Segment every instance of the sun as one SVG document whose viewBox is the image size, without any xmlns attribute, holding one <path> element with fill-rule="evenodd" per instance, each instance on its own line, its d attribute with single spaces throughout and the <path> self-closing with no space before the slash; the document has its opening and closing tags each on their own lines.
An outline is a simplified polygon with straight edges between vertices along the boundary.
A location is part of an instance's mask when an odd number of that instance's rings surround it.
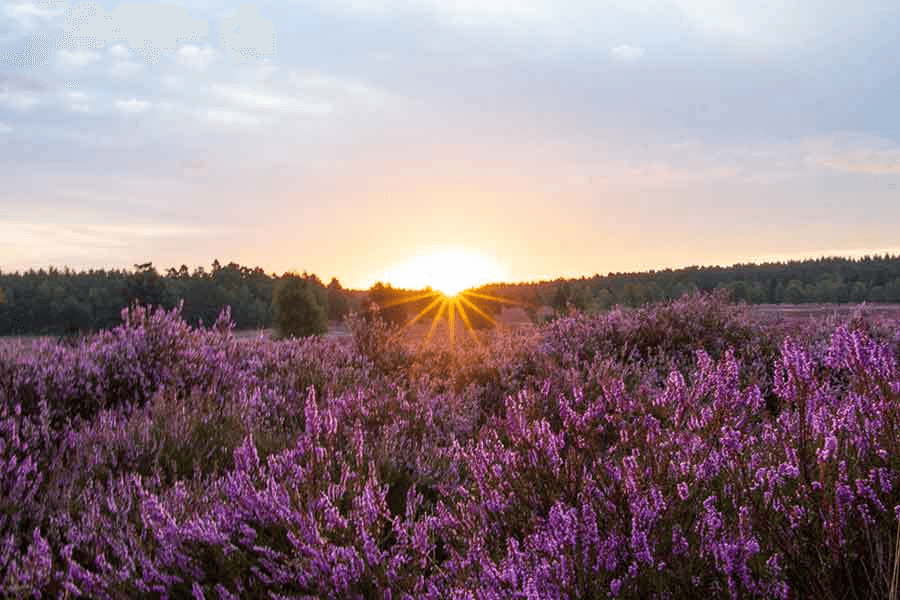
<svg viewBox="0 0 900 600">
<path fill-rule="evenodd" d="M 488 283 L 501 281 L 506 274 L 499 264 L 475 252 L 460 250 L 442 250 L 436 252 L 420 255 L 405 263 L 386 272 L 383 278 L 395 287 L 410 289 L 421 289 L 430 288 L 441 293 L 450 298 L 456 297 L 460 292 Z"/>
<path fill-rule="evenodd" d="M 508 277 L 505 270 L 497 263 L 476 252 L 454 249 L 444 249 L 426 254 L 421 254 L 401 265 L 385 272 L 382 280 L 395 288 L 414 291 L 412 296 L 401 294 L 397 298 L 382 300 L 379 304 L 383 309 L 406 304 L 414 305 L 416 314 L 404 322 L 391 336 L 396 337 L 409 334 L 417 324 L 432 321 L 424 338 L 425 344 L 429 343 L 441 323 L 445 323 L 450 342 L 455 344 L 457 327 L 463 328 L 477 345 L 481 343 L 475 328 L 484 328 L 486 324 L 491 328 L 504 326 L 491 313 L 497 314 L 497 307 L 504 305 L 519 305 L 518 301 L 491 295 L 474 290 L 488 283 L 499 283 Z"/>
</svg>

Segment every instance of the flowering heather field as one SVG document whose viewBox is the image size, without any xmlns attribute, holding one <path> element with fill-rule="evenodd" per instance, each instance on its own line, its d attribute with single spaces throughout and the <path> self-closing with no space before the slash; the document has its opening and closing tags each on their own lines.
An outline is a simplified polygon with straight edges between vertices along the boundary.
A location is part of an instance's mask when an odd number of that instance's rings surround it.
<svg viewBox="0 0 900 600">
<path fill-rule="evenodd" d="M 0 352 L 0 595 L 19 597 L 120 598 L 472 598 L 887 598 L 891 590 L 900 503 L 900 323 L 865 316 L 782 324 L 763 321 L 715 296 L 697 296 L 640 310 L 558 320 L 542 328 L 490 334 L 478 346 L 463 338 L 456 347 L 392 341 L 383 325 L 350 320 L 351 338 L 276 342 L 235 339 L 227 311 L 210 329 L 192 329 L 174 312 L 131 309 L 116 329 L 68 343 L 39 342 L 26 352 L 9 345 Z"/>
</svg>

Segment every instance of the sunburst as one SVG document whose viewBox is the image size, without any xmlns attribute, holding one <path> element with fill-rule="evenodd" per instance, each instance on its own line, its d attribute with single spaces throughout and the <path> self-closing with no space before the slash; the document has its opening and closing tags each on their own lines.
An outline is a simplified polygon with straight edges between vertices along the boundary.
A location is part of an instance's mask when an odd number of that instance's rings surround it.
<svg viewBox="0 0 900 600">
<path fill-rule="evenodd" d="M 497 296 L 464 290 L 452 297 L 440 292 L 428 292 L 409 298 L 394 300 L 384 304 L 384 308 L 425 300 L 429 300 L 426 306 L 400 326 L 392 336 L 397 337 L 409 331 L 411 327 L 427 316 L 433 314 L 424 342 L 429 343 L 444 323 L 451 342 L 456 343 L 456 318 L 460 319 L 466 332 L 476 344 L 480 344 L 480 340 L 472 323 L 472 315 L 477 315 L 487 321 L 491 327 L 502 329 L 507 326 L 477 304 L 478 300 L 485 300 L 510 305 L 523 306 L 520 302 Z"/>
<path fill-rule="evenodd" d="M 473 320 L 478 319 L 498 328 L 506 327 L 480 305 L 488 302 L 519 306 L 523 303 L 475 291 L 481 285 L 501 280 L 506 274 L 499 264 L 473 251 L 444 249 L 433 253 L 420 255 L 402 265 L 383 274 L 383 278 L 400 289 L 427 289 L 423 293 L 403 298 L 389 299 L 381 305 L 382 309 L 410 303 L 424 303 L 424 307 L 397 329 L 395 336 L 408 333 L 411 327 L 428 316 L 432 319 L 425 336 L 427 344 L 445 324 L 451 343 L 456 343 L 457 317 L 474 342 L 480 343 Z"/>
</svg>

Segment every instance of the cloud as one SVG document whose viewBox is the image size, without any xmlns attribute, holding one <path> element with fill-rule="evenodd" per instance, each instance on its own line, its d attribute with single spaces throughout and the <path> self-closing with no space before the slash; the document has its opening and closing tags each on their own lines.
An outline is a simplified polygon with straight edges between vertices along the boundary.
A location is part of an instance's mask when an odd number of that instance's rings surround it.
<svg viewBox="0 0 900 600">
<path fill-rule="evenodd" d="M 205 71 L 217 56 L 217 52 L 213 49 L 208 47 L 202 48 L 192 45 L 186 45 L 178 49 L 174 56 L 177 63 L 190 69 L 196 71 Z"/>
<path fill-rule="evenodd" d="M 753 53 L 814 46 L 821 48 L 866 40 L 873 23 L 894 23 L 900 16 L 900 6 L 890 0 L 859 0 L 855 2 L 840 2 L 836 0 L 786 0 L 759 2 L 743 2 L 732 0 L 570 0 L 563 2 L 552 0 L 491 0 L 479 2 L 472 0 L 291 0 L 317 9 L 380 19 L 392 17 L 409 17 L 434 21 L 443 26 L 466 30 L 482 30 L 552 41 L 566 45 L 591 46 L 606 52 L 610 43 L 624 32 L 644 32 L 648 41 L 676 37 L 691 43 L 697 42 L 689 37 L 699 36 L 710 42 L 740 51 Z M 504 42 L 513 38 L 504 34 Z"/>
<path fill-rule="evenodd" d="M 263 123 L 264 119 L 252 114 L 246 112 L 213 108 L 210 108 L 200 112 L 201 116 L 205 117 L 208 121 L 233 126 L 250 127 L 259 125 Z"/>
<path fill-rule="evenodd" d="M 386 96 L 385 91 L 369 86 L 361 81 L 316 73 L 299 74 L 291 71 L 288 80 L 293 87 L 308 92 L 312 91 L 332 97 L 337 97 L 347 99 L 360 99 L 372 105 L 380 106 L 385 102 Z"/>
<path fill-rule="evenodd" d="M 125 60 L 130 58 L 131 52 L 126 44 L 114 44 L 109 47 L 109 53 L 113 58 L 121 60 Z"/>
<path fill-rule="evenodd" d="M 127 40 L 133 50 L 152 66 L 158 64 L 160 53 L 174 51 L 178 42 L 200 41 L 208 36 L 208 25 L 205 21 L 192 19 L 185 8 L 169 4 L 121 2 L 109 15 L 97 2 L 81 2 L 77 6 L 68 9 L 63 33 L 57 41 L 58 47 L 83 49 L 102 48 L 105 44 L 120 40 Z"/>
<path fill-rule="evenodd" d="M 2 13 L 23 32 L 30 32 L 37 28 L 45 28 L 47 20 L 62 16 L 65 12 L 65 3 L 47 2 L 40 2 L 36 3 L 31 0 L 5 0 L 2 6 Z"/>
<path fill-rule="evenodd" d="M 89 103 L 87 94 L 81 91 L 67 91 L 64 96 L 66 107 L 70 112 L 90 112 L 91 108 Z"/>
<path fill-rule="evenodd" d="M 252 3 L 245 2 L 241 4 L 233 17 L 225 17 L 220 20 L 220 46 L 227 51 L 229 59 L 232 64 L 248 64 L 261 57 L 275 58 L 277 42 L 275 28 L 271 22 L 261 16 L 257 7 Z"/>
<path fill-rule="evenodd" d="M 610 54 L 615 58 L 622 60 L 629 61 L 636 60 L 643 56 L 644 52 L 644 49 L 639 47 L 623 44 L 615 47 L 610 50 Z"/>
<path fill-rule="evenodd" d="M 20 112 L 30 111 L 35 105 L 39 103 L 38 97 L 34 94 L 26 91 L 20 91 L 12 92 L 4 90 L 0 92 L 0 104 L 5 105 L 11 109 Z"/>
<path fill-rule="evenodd" d="M 806 151 L 806 163 L 835 171 L 854 173 L 879 174 L 900 174 L 900 146 L 891 140 L 875 136 L 846 133 L 804 140 Z"/>
<path fill-rule="evenodd" d="M 12 131 L 12 128 L 8 125 L 6 123 L 0 122 L 0 134 L 3 134 L 8 133 Z"/>
<path fill-rule="evenodd" d="M 140 63 L 129 61 L 117 61 L 112 64 L 109 71 L 112 76 L 119 79 L 128 79 L 133 75 L 141 71 L 144 66 Z"/>
<path fill-rule="evenodd" d="M 113 105 L 119 110 L 126 113 L 140 113 L 145 111 L 150 108 L 151 104 L 149 101 L 143 100 L 139 100 L 135 98 L 133 98 L 126 100 L 116 100 Z"/>
<path fill-rule="evenodd" d="M 18 112 L 28 112 L 36 106 L 45 102 L 47 97 L 54 94 L 56 88 L 28 74 L 20 74 L 14 73 L 9 75 L 0 74 L 0 109 L 5 108 Z M 4 111 L 0 110 L 0 115 Z"/>
<path fill-rule="evenodd" d="M 120 79 L 127 79 L 143 69 L 143 64 L 132 60 L 131 61 L 132 53 L 126 44 L 114 44 L 109 47 L 109 54 L 112 58 L 113 62 L 109 70 L 110 74 L 114 77 Z"/>
<path fill-rule="evenodd" d="M 0 229 L 7 232 L 0 241 L 0 256 L 9 265 L 23 265 L 62 264 L 71 259 L 100 259 L 108 261 L 111 254 L 119 256 L 125 251 L 139 248 L 136 244 L 146 244 L 149 240 L 193 236 L 214 235 L 222 233 L 223 229 L 165 224 L 139 223 L 107 224 L 62 223 L 49 221 L 35 222 L 0 220 Z"/>
<path fill-rule="evenodd" d="M 73 68 L 78 68 L 90 65 L 100 60 L 100 53 L 91 50 L 67 49 L 62 49 L 57 51 L 57 59 L 63 66 Z"/>
<path fill-rule="evenodd" d="M 664 0 L 672 7 L 680 23 L 695 30 L 708 39 L 736 49 L 753 52 L 817 47 L 821 48 L 869 42 L 872 34 L 877 29 L 872 23 L 895 22 L 900 15 L 900 9 L 896 3 L 889 0 L 860 0 L 853 2 L 810 0 L 782 0 L 775 2 L 745 2 L 714 0 Z"/>
<path fill-rule="evenodd" d="M 212 90 L 229 103 L 241 106 L 246 109 L 263 110 L 268 110 L 299 114 L 324 115 L 333 112 L 333 107 L 330 103 L 312 100 L 307 100 L 293 96 L 275 93 L 266 94 L 247 89 L 227 86 L 214 86 Z"/>
<path fill-rule="evenodd" d="M 50 39 L 48 35 L 42 34 L 34 34 L 30 38 L 24 50 L 20 52 L 12 53 L 0 53 L 0 65 L 5 65 L 20 68 L 31 68 L 43 66 L 47 64 L 51 48 Z"/>
<path fill-rule="evenodd" d="M 8 0 L 8 4 L 5 8 L 5 12 L 12 17 L 18 16 L 24 18 L 33 17 L 45 19 L 63 15 L 65 11 L 66 2 L 39 1 L 36 3 L 31 0 Z"/>
</svg>

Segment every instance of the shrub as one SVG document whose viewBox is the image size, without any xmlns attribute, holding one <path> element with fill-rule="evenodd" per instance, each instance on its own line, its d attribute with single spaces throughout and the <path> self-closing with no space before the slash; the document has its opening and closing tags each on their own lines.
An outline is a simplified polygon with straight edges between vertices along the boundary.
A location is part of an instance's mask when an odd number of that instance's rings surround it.
<svg viewBox="0 0 900 600">
<path fill-rule="evenodd" d="M 277 309 L 275 320 L 278 335 L 282 338 L 297 337 L 297 338 L 325 334 L 328 330 L 328 308 L 314 288 L 314 283 L 308 280 L 297 277 L 286 277 L 278 282 L 274 292 L 273 301 Z"/>
</svg>

